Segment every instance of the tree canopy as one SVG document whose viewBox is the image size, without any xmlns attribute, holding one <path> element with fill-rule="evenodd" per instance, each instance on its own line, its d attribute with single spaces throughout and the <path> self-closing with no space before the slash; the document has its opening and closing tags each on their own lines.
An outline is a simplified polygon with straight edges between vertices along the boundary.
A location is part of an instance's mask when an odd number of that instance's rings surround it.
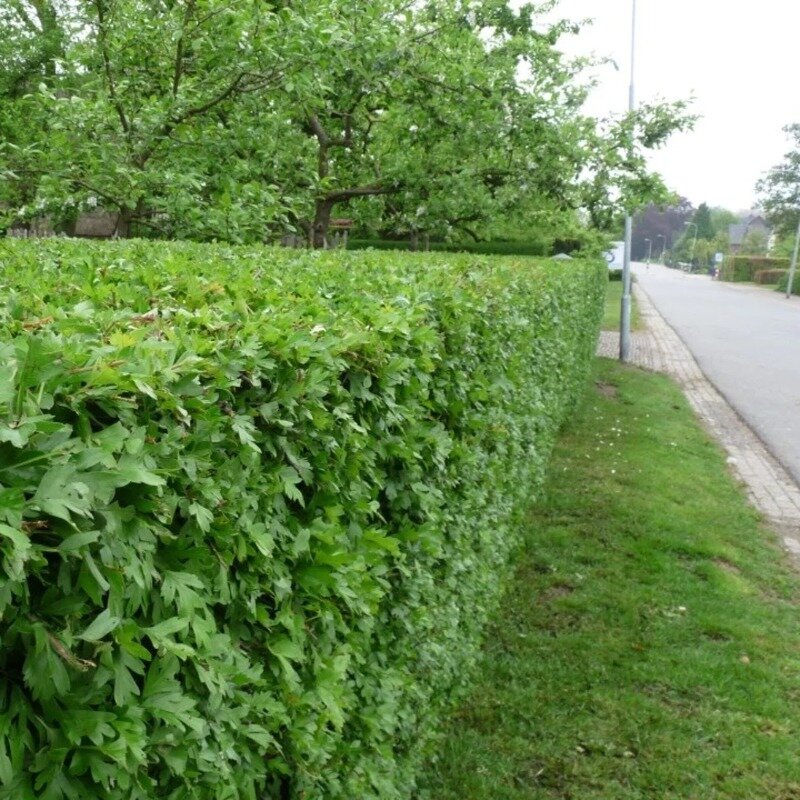
<svg viewBox="0 0 800 800">
<path fill-rule="evenodd" d="M 685 197 L 681 197 L 671 203 L 660 207 L 655 204 L 650 204 L 640 211 L 634 218 L 632 246 L 632 255 L 635 260 L 644 260 L 650 251 L 653 258 L 659 258 L 676 243 L 683 233 L 686 224 L 692 217 L 694 209 L 690 201 Z M 648 238 L 652 244 L 652 251 L 647 243 Z"/>
<path fill-rule="evenodd" d="M 235 241 L 273 240 L 292 232 L 324 247 L 332 215 L 340 210 L 353 215 L 361 226 L 392 233 L 481 238 L 524 207 L 536 211 L 538 223 L 570 230 L 583 213 L 600 230 L 612 229 L 622 210 L 669 196 L 659 177 L 647 170 L 646 153 L 692 121 L 683 103 L 644 106 L 634 114 L 600 121 L 582 111 L 589 86 L 583 75 L 584 61 L 564 57 L 559 40 L 580 30 L 577 24 L 552 19 L 555 0 L 514 8 L 505 0 L 360 0 L 346 5 L 337 0 L 170 0 L 12 0 L 0 10 L 0 169 L 5 180 L 0 191 L 6 222 L 46 216 L 68 231 L 80 212 L 99 206 L 118 215 L 117 233 Z"/>
<path fill-rule="evenodd" d="M 797 226 L 800 213 L 800 123 L 796 123 L 783 128 L 791 142 L 791 149 L 786 153 L 782 162 L 771 169 L 756 185 L 760 201 L 769 220 L 781 234 L 786 234 Z"/>
</svg>

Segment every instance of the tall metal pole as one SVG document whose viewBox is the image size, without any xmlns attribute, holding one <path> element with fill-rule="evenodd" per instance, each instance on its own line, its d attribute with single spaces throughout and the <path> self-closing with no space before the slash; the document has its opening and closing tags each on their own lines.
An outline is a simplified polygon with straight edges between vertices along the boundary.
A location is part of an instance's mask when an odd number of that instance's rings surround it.
<svg viewBox="0 0 800 800">
<path fill-rule="evenodd" d="M 621 303 L 620 342 L 620 361 L 627 362 L 630 358 L 630 328 L 631 306 L 631 257 L 632 235 L 632 217 L 629 210 L 625 219 L 625 231 L 624 240 L 625 244 L 623 268 L 623 291 Z M 631 58 L 631 74 L 629 94 L 629 112 L 633 112 L 635 108 L 635 90 L 634 86 L 635 66 L 636 20 L 636 0 L 632 0 Z M 630 145 L 632 156 L 633 146 L 632 139 Z"/>
<path fill-rule="evenodd" d="M 645 239 L 645 240 L 648 244 L 647 266 L 648 264 L 648 267 L 651 261 L 652 253 L 652 240 L 650 239 Z"/>
<path fill-rule="evenodd" d="M 656 238 L 660 238 L 664 239 L 662 247 L 662 251 L 660 256 L 657 256 L 657 263 L 663 263 L 666 247 L 666 236 L 662 234 L 658 234 Z"/>
<path fill-rule="evenodd" d="M 787 285 L 787 289 L 786 298 L 789 299 L 791 297 L 794 280 L 798 259 L 798 253 L 800 250 L 800 222 L 799 220 L 798 225 L 793 254 Z"/>
</svg>

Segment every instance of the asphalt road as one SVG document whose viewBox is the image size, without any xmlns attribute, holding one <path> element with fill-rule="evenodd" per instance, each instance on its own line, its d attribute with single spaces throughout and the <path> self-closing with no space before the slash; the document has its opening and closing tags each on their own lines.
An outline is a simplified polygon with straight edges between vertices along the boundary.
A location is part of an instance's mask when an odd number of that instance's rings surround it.
<svg viewBox="0 0 800 800">
<path fill-rule="evenodd" d="M 635 264 L 633 268 L 639 282 L 661 314 L 682 339 L 694 356 L 703 372 L 796 480 L 800 484 L 800 296 L 787 300 L 783 294 L 765 289 L 713 281 L 707 275 L 691 275 L 656 265 Z"/>
</svg>

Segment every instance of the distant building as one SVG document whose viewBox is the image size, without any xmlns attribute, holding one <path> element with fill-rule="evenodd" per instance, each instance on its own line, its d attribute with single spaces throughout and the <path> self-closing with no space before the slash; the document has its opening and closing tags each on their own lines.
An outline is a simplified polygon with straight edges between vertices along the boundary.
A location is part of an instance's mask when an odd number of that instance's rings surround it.
<svg viewBox="0 0 800 800">
<path fill-rule="evenodd" d="M 732 254 L 739 253 L 745 240 L 749 234 L 756 232 L 763 235 L 768 248 L 772 241 L 772 231 L 765 219 L 759 215 L 750 215 L 742 221 L 738 223 L 729 225 L 728 233 L 729 237 L 730 250 Z"/>
<path fill-rule="evenodd" d="M 119 215 L 110 213 L 100 210 L 82 213 L 75 221 L 73 229 L 67 232 L 72 236 L 83 238 L 112 238 L 117 234 L 119 225 Z"/>
</svg>

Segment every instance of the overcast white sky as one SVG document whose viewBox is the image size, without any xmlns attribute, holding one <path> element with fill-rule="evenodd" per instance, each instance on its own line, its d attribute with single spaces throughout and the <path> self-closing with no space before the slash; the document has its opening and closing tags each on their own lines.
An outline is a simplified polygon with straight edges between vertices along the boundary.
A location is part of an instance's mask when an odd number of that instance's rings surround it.
<svg viewBox="0 0 800 800">
<path fill-rule="evenodd" d="M 693 132 L 677 135 L 652 159 L 652 166 L 663 174 L 670 188 L 689 198 L 695 205 L 704 202 L 737 210 L 749 208 L 755 203 L 755 183 L 764 172 L 781 160 L 789 145 L 781 128 L 800 119 L 800 4 L 792 0 L 759 0 L 753 3 L 742 0 L 637 0 L 637 40 L 636 93 L 639 101 L 695 97 L 694 112 L 702 115 Z M 599 72 L 603 80 L 589 104 L 590 112 L 601 115 L 626 109 L 630 64 L 631 0 L 560 0 L 558 16 L 573 19 L 592 18 L 596 21 L 570 43 L 569 52 L 611 56 L 619 65 L 619 73 L 609 66 Z"/>
</svg>

